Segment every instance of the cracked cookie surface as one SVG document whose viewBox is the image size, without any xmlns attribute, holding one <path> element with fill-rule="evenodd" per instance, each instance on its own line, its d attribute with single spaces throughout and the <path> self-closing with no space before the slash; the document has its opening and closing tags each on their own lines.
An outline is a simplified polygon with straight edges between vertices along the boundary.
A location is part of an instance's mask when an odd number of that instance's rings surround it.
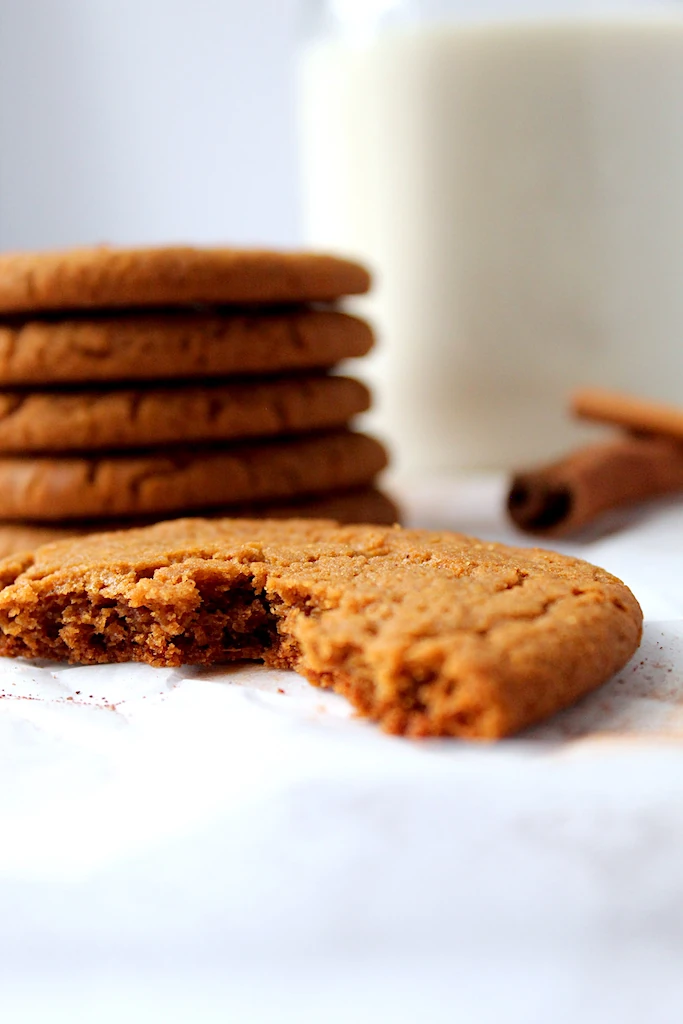
<svg viewBox="0 0 683 1024">
<path fill-rule="evenodd" d="M 127 249 L 102 246 L 53 252 L 13 253 L 0 255 L 0 312 L 6 313 L 94 308 L 215 303 L 262 303 L 331 301 L 346 295 L 365 293 L 370 288 L 370 277 L 366 269 L 354 262 L 324 254 L 215 248 L 171 247 Z"/>
<path fill-rule="evenodd" d="M 0 520 L 58 520 L 74 518 L 132 516 L 195 509 L 280 498 L 302 497 L 369 484 L 388 462 L 383 445 L 368 436 L 344 430 L 275 441 L 260 441 L 203 448 L 196 447 L 87 457 L 25 456 L 0 456 Z"/>
<path fill-rule="evenodd" d="M 320 375 L 230 383 L 207 382 L 199 386 L 107 390 L 35 392 L 0 391 L 0 452 L 16 453 L 85 451 L 103 449 L 142 448 L 176 443 L 207 442 L 293 434 L 342 426 L 369 407 L 370 396 L 366 386 L 348 377 Z"/>
<path fill-rule="evenodd" d="M 343 359 L 362 357 L 372 348 L 373 334 L 366 322 L 337 310 L 296 308 L 285 310 L 208 310 L 204 311 L 170 310 L 150 312 L 125 310 L 76 316 L 70 312 L 62 319 L 47 318 L 22 321 L 14 317 L 0 324 L 0 385 L 59 384 L 85 382 L 150 380 L 259 374 L 331 367 Z"/>
<path fill-rule="evenodd" d="M 365 486 L 333 491 L 313 497 L 222 507 L 218 510 L 195 510 L 193 514 L 215 519 L 228 517 L 251 518 L 324 518 L 347 524 L 352 523 L 392 525 L 401 521 L 397 504 L 387 495 L 375 487 Z M 172 515 L 139 517 L 130 520 L 98 519 L 48 523 L 0 522 L 0 558 L 62 539 L 156 524 L 159 520 L 186 518 L 187 510 Z"/>
<path fill-rule="evenodd" d="M 625 664 L 639 644 L 643 614 L 629 589 L 609 573 L 582 561 L 539 549 L 519 549 L 449 533 L 376 527 L 343 527 L 324 521 L 191 520 L 53 544 L 0 563 L 0 653 L 93 663 L 134 660 L 158 666 L 219 663 L 242 658 L 260 658 L 270 666 L 294 668 L 316 685 L 328 686 L 347 697 L 360 713 L 377 721 L 389 732 L 419 736 L 502 737 L 548 716 L 606 681 Z"/>
</svg>

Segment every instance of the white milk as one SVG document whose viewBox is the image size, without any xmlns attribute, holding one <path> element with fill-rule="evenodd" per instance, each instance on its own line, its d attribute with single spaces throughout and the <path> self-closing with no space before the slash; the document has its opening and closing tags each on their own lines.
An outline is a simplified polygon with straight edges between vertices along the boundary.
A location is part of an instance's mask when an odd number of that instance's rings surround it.
<svg viewBox="0 0 683 1024">
<path fill-rule="evenodd" d="M 683 402 L 683 16 L 679 18 L 476 23 L 390 34 L 368 44 L 318 43 L 307 50 L 302 69 L 303 193 L 307 243 L 364 257 L 378 272 L 376 295 L 365 307 L 379 327 L 380 350 L 367 366 L 379 405 L 372 426 L 392 443 L 397 468 L 407 471 L 519 466 L 556 455 L 580 437 L 566 413 L 568 391 L 580 384 L 599 384 L 671 401 Z"/>
</svg>

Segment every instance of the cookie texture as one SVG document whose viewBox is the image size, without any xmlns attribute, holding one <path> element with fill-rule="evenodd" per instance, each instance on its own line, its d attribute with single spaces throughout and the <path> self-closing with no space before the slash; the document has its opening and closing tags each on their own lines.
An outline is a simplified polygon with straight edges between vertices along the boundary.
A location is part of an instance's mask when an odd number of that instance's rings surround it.
<svg viewBox="0 0 683 1024">
<path fill-rule="evenodd" d="M 243 518 L 327 518 L 343 524 L 353 523 L 391 525 L 400 522 L 400 511 L 392 499 L 376 487 L 368 486 L 332 492 L 298 500 L 253 503 L 203 511 L 199 513 L 208 518 L 238 517 Z M 35 548 L 47 543 L 68 538 L 155 524 L 160 520 L 157 515 L 126 520 L 99 519 L 91 520 L 73 520 L 67 523 L 13 522 L 0 522 L 0 558 Z M 162 518 L 184 518 L 188 513 L 182 512 Z"/>
<path fill-rule="evenodd" d="M 181 520 L 144 529 L 61 542 L 0 562 L 0 653 L 92 663 L 136 660 L 159 666 L 220 663 L 238 659 L 263 659 L 268 666 L 294 668 L 316 685 L 331 687 L 389 732 L 420 736 L 502 737 L 542 719 L 604 682 L 625 663 L 639 645 L 642 615 L 634 596 L 618 579 L 587 563 L 538 549 L 515 549 L 454 534 L 375 527 L 340 527 L 325 521 Z"/>
<path fill-rule="evenodd" d="M 0 312 L 9 313 L 89 308 L 167 305 L 179 306 L 200 303 L 262 303 L 331 301 L 346 295 L 364 293 L 370 288 L 370 276 L 363 267 L 353 262 L 323 254 L 191 247 L 120 249 L 104 246 L 56 252 L 6 254 L 0 257 Z"/>
<path fill-rule="evenodd" d="M 284 435 L 341 426 L 370 406 L 369 390 L 357 380 L 340 376 L 310 375 L 275 379 L 178 387 L 151 387 L 134 389 L 34 392 L 0 391 L 0 452 L 14 453 L 133 448 L 192 442 L 215 441 Z"/>
<path fill-rule="evenodd" d="M 0 520 L 58 520 L 75 518 L 133 516 L 210 507 L 279 498 L 301 497 L 370 483 L 388 461 L 383 445 L 363 434 L 343 430 L 273 442 L 255 442 L 221 447 L 176 449 L 87 457 L 17 456 L 0 458 Z"/>
<path fill-rule="evenodd" d="M 0 386 L 12 386 L 109 381 L 129 381 L 245 375 L 328 368 L 345 359 L 363 356 L 371 350 L 374 338 L 370 327 L 364 321 L 336 310 L 296 309 L 286 312 L 174 312 L 147 314 L 124 312 L 118 316 L 95 316 L 85 319 L 70 314 L 66 320 L 6 320 L 0 324 Z"/>
</svg>

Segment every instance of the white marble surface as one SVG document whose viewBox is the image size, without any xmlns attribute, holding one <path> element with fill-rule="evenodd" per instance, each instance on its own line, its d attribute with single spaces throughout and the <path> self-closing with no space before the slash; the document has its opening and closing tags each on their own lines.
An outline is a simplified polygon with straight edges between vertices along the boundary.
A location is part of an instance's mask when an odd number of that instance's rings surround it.
<svg viewBox="0 0 683 1024">
<path fill-rule="evenodd" d="M 7 1021 L 324 1021 L 601 1022 L 678 1021 L 683 989 L 683 502 L 670 501 L 618 518 L 563 550 L 576 552 L 623 577 L 642 602 L 647 622 L 642 649 L 617 679 L 553 721 L 495 747 L 397 740 L 352 717 L 342 699 L 316 691 L 296 676 L 257 668 L 175 671 L 135 666 L 80 668 L 17 662 L 0 663 L 0 917 L 0 1010 Z M 528 544 L 502 519 L 502 482 L 484 479 L 397 483 L 412 522 Z"/>
</svg>

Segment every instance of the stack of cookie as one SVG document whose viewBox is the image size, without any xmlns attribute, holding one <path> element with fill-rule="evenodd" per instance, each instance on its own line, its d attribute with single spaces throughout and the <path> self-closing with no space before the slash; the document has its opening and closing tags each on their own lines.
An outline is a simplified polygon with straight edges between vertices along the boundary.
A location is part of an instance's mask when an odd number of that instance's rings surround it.
<svg viewBox="0 0 683 1024">
<path fill-rule="evenodd" d="M 5 554 L 53 538 L 190 515 L 328 516 L 346 522 L 392 523 L 397 509 L 374 485 L 387 460 L 379 442 L 350 428 L 351 419 L 369 407 L 369 392 L 359 381 L 330 372 L 340 360 L 364 355 L 373 343 L 368 324 L 335 308 L 337 299 L 369 289 L 368 273 L 357 264 L 327 256 L 210 249 L 117 250 L 101 249 L 0 257 L 0 553 Z"/>
</svg>

